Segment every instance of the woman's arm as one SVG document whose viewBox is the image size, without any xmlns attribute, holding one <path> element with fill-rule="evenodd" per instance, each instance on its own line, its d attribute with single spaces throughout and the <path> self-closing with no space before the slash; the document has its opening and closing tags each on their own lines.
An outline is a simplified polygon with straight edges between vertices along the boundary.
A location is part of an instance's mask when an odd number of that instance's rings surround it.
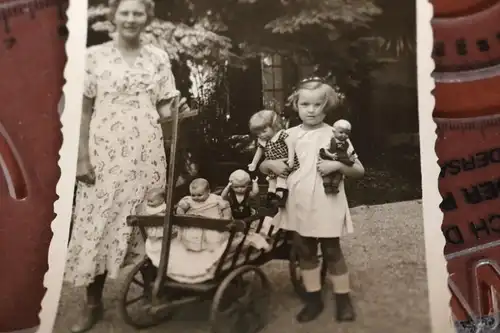
<svg viewBox="0 0 500 333">
<path fill-rule="evenodd" d="M 78 161 L 84 161 L 89 160 L 89 140 L 90 124 L 93 110 L 94 100 L 95 99 L 84 96 L 83 97 L 82 112 L 81 116 L 80 135 L 79 146 Z"/>
</svg>

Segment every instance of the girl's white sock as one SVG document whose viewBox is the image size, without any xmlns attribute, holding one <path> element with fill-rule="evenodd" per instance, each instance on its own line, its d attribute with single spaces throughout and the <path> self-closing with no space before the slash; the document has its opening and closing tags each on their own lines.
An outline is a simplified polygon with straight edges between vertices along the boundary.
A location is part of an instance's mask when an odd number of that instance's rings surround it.
<svg viewBox="0 0 500 333">
<path fill-rule="evenodd" d="M 276 181 L 276 187 L 278 188 L 287 189 L 287 187 L 286 178 L 280 177 L 278 177 Z"/>
<path fill-rule="evenodd" d="M 320 272 L 322 268 L 318 265 L 316 268 L 307 270 L 301 270 L 301 274 L 304 286 L 307 292 L 314 292 L 318 291 L 322 289 L 321 282 L 321 276 Z"/>
<path fill-rule="evenodd" d="M 340 275 L 333 275 L 329 274 L 329 278 L 333 286 L 333 292 L 336 294 L 345 294 L 350 292 L 350 284 L 349 275 L 350 274 L 347 273 Z"/>
</svg>

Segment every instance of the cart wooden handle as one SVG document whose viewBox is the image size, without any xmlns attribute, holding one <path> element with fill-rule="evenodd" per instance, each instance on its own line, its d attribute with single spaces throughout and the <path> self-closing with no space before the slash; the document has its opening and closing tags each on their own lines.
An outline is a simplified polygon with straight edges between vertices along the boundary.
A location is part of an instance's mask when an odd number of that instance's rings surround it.
<svg viewBox="0 0 500 333">
<path fill-rule="evenodd" d="M 199 111 L 196 109 L 192 110 L 190 110 L 185 112 L 179 113 L 178 116 L 179 121 L 182 120 L 189 118 L 191 118 L 199 114 Z M 173 119 L 170 115 L 170 117 L 162 117 L 158 119 L 158 123 L 161 124 L 165 124 L 170 122 L 174 120 Z"/>
</svg>

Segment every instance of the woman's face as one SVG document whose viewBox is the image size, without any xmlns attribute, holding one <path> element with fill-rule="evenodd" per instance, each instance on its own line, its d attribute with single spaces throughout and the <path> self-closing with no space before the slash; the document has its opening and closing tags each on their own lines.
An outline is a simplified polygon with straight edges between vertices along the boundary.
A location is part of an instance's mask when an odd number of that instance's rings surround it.
<svg viewBox="0 0 500 333">
<path fill-rule="evenodd" d="M 138 39 L 141 33 L 145 27 L 148 20 L 148 17 L 145 4 L 139 0 L 122 0 L 115 13 L 114 22 L 119 36 L 125 39 L 130 40 Z"/>
<path fill-rule="evenodd" d="M 324 105 L 325 99 L 324 92 L 320 89 L 315 89 L 311 90 L 307 89 L 302 89 L 299 93 L 297 102 L 298 114 L 304 125 L 310 126 L 314 126 L 318 125 L 322 123 L 326 116 L 324 112 Z"/>
</svg>

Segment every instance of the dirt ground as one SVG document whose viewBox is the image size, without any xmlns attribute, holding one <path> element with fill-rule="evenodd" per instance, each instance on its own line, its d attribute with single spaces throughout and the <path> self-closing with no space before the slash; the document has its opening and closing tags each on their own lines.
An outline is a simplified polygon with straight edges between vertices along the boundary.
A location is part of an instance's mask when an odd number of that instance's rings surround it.
<svg viewBox="0 0 500 333">
<path fill-rule="evenodd" d="M 337 324 L 333 317 L 334 312 L 332 298 L 326 297 L 327 307 L 319 319 L 311 323 L 300 325 L 295 322 L 294 317 L 302 304 L 293 291 L 288 272 L 287 262 L 274 261 L 263 267 L 272 283 L 272 319 L 262 333 L 288 332 L 293 333 L 378 333 L 387 332 L 402 333 L 429 332 L 428 304 L 421 200 L 373 206 L 362 206 L 351 209 L 356 232 L 343 240 L 343 248 L 350 268 L 354 301 L 358 317 L 354 323 Z M 190 306 L 172 320 L 156 327 L 141 331 L 151 333 L 178 332 L 209 333 L 207 321 L 208 309 L 204 306 Z M 106 333 L 117 332 L 130 333 L 138 331 L 121 321 L 117 312 L 118 292 L 123 280 L 109 281 L 105 289 L 105 319 L 90 332 L 95 333 Z M 83 290 L 63 286 L 59 312 L 53 333 L 66 333 L 78 314 L 82 302 Z"/>
</svg>

